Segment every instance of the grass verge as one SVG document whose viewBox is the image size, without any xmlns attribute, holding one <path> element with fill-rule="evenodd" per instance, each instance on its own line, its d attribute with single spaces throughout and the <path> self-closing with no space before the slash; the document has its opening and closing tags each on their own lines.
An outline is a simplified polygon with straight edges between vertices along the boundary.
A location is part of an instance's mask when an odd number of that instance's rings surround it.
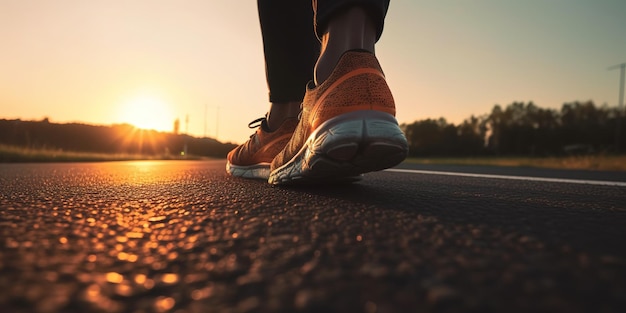
<svg viewBox="0 0 626 313">
<path fill-rule="evenodd" d="M 540 158 L 536 157 L 479 157 L 457 158 L 408 158 L 405 162 L 409 163 L 426 164 L 478 165 L 520 167 L 537 167 L 563 169 L 599 170 L 606 171 L 626 171 L 626 155 L 591 155 L 587 156 L 549 157 Z M 94 153 L 65 151 L 58 149 L 34 149 L 4 145 L 0 145 L 0 163 L 35 162 L 89 162 L 112 161 L 141 160 L 156 160 L 181 159 L 181 157 L 170 155 L 151 156 L 132 154 L 116 154 Z M 185 159 L 197 160 L 202 157 L 189 156 Z"/>
<path fill-rule="evenodd" d="M 91 162 L 114 161 L 141 160 L 153 160 L 180 159 L 180 157 L 171 155 L 150 155 L 128 154 L 116 154 L 96 153 L 80 152 L 66 151 L 58 149 L 36 149 L 4 145 L 0 145 L 0 163 L 36 162 Z M 200 157 L 190 156 L 184 159 L 200 159 Z"/>
<path fill-rule="evenodd" d="M 544 168 L 567 169 L 595 170 L 608 171 L 626 171 L 626 155 L 588 155 L 584 156 L 548 157 L 481 157 L 459 158 L 409 158 L 404 162 L 423 164 L 443 164 L 466 165 L 508 166 L 511 167 L 535 167 Z"/>
</svg>

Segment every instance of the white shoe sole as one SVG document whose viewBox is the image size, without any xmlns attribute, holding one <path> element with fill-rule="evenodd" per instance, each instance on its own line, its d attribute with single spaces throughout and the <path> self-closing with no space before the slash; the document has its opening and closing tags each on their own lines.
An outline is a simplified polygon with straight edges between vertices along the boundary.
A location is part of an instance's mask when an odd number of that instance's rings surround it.
<svg viewBox="0 0 626 313">
<path fill-rule="evenodd" d="M 232 176 L 245 178 L 252 179 L 260 179 L 267 180 L 269 176 L 270 172 L 270 163 L 261 163 L 253 165 L 248 166 L 244 166 L 234 165 L 227 161 L 226 167 L 226 171 Z"/>
<path fill-rule="evenodd" d="M 271 172 L 269 176 L 269 183 L 278 185 L 287 184 L 312 183 L 330 182 L 338 180 L 351 180 L 367 172 L 377 171 L 395 166 L 406 158 L 408 151 L 408 143 L 395 118 L 390 114 L 378 111 L 355 111 L 338 116 L 327 121 L 320 125 L 316 131 L 311 134 L 302 148 L 290 161 Z"/>
</svg>

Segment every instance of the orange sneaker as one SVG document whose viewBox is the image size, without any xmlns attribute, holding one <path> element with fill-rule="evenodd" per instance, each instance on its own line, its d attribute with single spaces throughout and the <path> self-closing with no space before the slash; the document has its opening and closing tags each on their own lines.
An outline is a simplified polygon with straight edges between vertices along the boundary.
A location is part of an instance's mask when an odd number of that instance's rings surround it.
<svg viewBox="0 0 626 313">
<path fill-rule="evenodd" d="M 255 133 L 243 144 L 236 147 L 228 153 L 226 168 L 227 172 L 233 176 L 248 178 L 255 178 L 267 180 L 270 172 L 270 163 L 275 156 L 283 149 L 291 137 L 299 121 L 295 118 L 286 119 L 281 126 L 275 131 L 270 131 L 267 125 L 266 118 L 264 117 L 248 123 L 250 128 L 258 127 Z"/>
<path fill-rule="evenodd" d="M 343 55 L 331 75 L 320 86 L 308 86 L 304 99 L 299 123 L 292 137 L 285 147 L 272 161 L 269 182 L 275 184 L 305 183 L 349 179 L 367 172 L 376 171 L 395 166 L 404 160 L 408 152 L 408 143 L 395 118 L 395 103 L 376 57 L 371 53 L 363 51 L 349 51 Z"/>
</svg>

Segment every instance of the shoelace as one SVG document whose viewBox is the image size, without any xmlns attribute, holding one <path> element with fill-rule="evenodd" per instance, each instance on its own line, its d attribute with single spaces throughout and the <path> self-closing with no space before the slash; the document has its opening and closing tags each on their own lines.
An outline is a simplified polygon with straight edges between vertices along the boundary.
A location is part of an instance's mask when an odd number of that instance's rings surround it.
<svg viewBox="0 0 626 313">
<path fill-rule="evenodd" d="M 254 129 L 261 126 L 264 120 L 265 122 L 266 118 L 265 116 L 260 118 L 259 118 L 252 121 L 248 124 L 248 127 L 252 129 Z"/>
<path fill-rule="evenodd" d="M 249 123 L 248 126 L 251 129 L 255 129 L 262 126 L 261 125 L 266 121 L 266 116 L 262 117 L 261 117 L 254 120 Z M 255 132 L 249 136 L 252 138 L 256 136 L 257 134 L 257 132 Z"/>
<path fill-rule="evenodd" d="M 248 127 L 251 129 L 255 129 L 261 126 L 262 126 L 263 122 L 266 122 L 267 120 L 267 114 L 266 116 L 258 118 L 252 121 L 248 124 Z M 300 104 L 300 109 L 299 113 L 297 117 L 298 120 L 301 120 L 303 111 L 303 103 Z M 256 134 L 256 132 L 250 136 L 251 137 L 255 136 Z"/>
<path fill-rule="evenodd" d="M 261 126 L 263 122 L 267 120 L 267 114 L 266 116 L 258 118 L 252 121 L 248 124 L 249 129 L 253 129 L 257 128 Z M 301 120 L 303 111 L 303 103 L 300 103 L 300 108 L 299 113 L 297 117 L 298 120 Z"/>
</svg>

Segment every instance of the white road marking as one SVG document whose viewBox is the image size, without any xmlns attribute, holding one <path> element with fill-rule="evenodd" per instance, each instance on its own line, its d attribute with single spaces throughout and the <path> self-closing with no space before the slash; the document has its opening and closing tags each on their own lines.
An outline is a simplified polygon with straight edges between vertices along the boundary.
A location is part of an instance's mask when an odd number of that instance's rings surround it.
<svg viewBox="0 0 626 313">
<path fill-rule="evenodd" d="M 559 183 L 584 184 L 593 185 L 626 187 L 626 182 L 609 181 L 591 180 L 566 179 L 558 178 L 531 177 L 521 176 L 499 175 L 468 173 L 436 171 L 405 169 L 387 169 L 386 171 L 394 172 L 419 174 L 434 175 L 456 176 L 481 178 L 498 179 L 518 180 L 527 181 L 552 182 Z"/>
</svg>

